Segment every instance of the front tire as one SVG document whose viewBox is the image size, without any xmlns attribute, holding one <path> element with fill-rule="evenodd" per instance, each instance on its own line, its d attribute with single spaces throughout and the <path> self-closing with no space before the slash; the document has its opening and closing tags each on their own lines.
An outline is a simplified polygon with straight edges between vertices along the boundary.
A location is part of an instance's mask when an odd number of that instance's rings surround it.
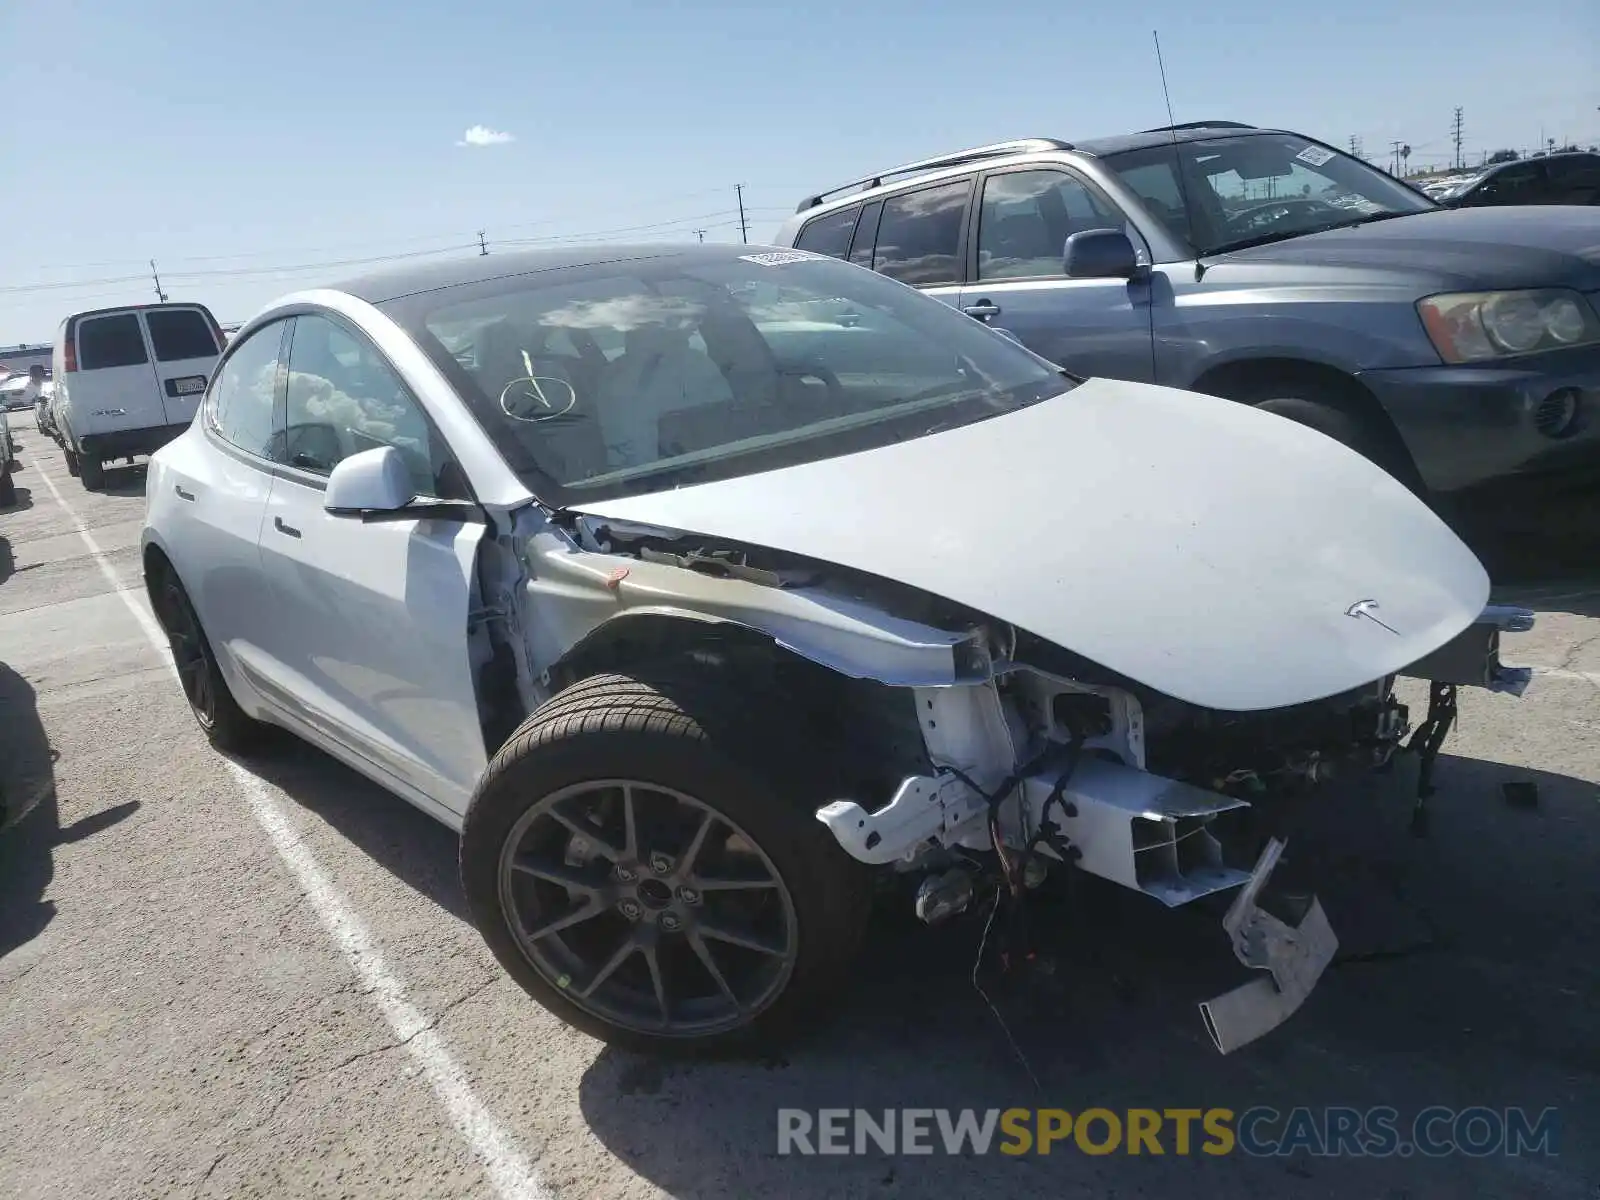
<svg viewBox="0 0 1600 1200">
<path fill-rule="evenodd" d="M 247 755 L 261 746 L 266 727 L 246 714 L 235 701 L 187 594 L 171 568 L 162 568 L 155 589 L 157 616 L 169 638 L 169 644 L 184 693 L 199 725 L 214 748 L 228 754 Z"/>
<path fill-rule="evenodd" d="M 60 443 L 62 447 L 69 476 L 74 477 L 80 477 L 80 463 L 78 455 L 65 440 L 61 438 Z"/>
<path fill-rule="evenodd" d="M 844 852 L 812 814 L 829 796 L 779 710 L 753 702 L 745 689 L 707 678 L 701 668 L 669 666 L 631 675 L 596 675 L 558 694 L 527 719 L 493 758 L 467 810 L 460 849 L 463 886 L 475 923 L 501 964 L 531 996 L 564 1021 L 602 1040 L 646 1053 L 723 1055 L 773 1048 L 797 1034 L 839 987 L 860 942 L 870 901 L 870 874 Z"/>
</svg>

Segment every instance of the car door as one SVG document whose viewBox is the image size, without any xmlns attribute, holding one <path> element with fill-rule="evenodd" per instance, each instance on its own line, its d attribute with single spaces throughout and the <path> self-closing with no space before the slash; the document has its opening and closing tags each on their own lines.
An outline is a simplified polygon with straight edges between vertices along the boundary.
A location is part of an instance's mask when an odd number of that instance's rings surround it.
<svg viewBox="0 0 1600 1200">
<path fill-rule="evenodd" d="M 1143 263 L 1150 261 L 1141 237 L 1113 202 L 1085 179 L 1061 167 L 1022 167 L 988 173 L 981 180 L 970 280 L 961 293 L 961 310 L 1015 335 L 1033 351 L 1079 375 L 1148 381 L 1152 378 L 1151 285 L 1148 272 L 1134 278 L 1069 278 L 1063 271 L 1063 250 L 1069 235 L 1101 228 L 1126 231 Z"/>
<path fill-rule="evenodd" d="M 163 408 L 166 425 L 188 424 L 193 418 L 221 348 L 215 322 L 208 310 L 200 307 L 174 306 L 146 310 L 142 314 L 151 347 L 158 394 Z"/>
<path fill-rule="evenodd" d="M 269 456 L 283 383 L 283 351 L 288 323 L 279 321 L 258 328 L 233 348 L 207 392 L 202 420 L 185 436 L 169 444 L 153 464 L 146 485 L 149 524 L 161 531 L 166 549 L 214 647 L 222 651 L 223 669 L 255 693 L 262 673 L 262 635 L 272 609 L 262 572 L 259 542 L 273 472 Z"/>
<path fill-rule="evenodd" d="M 80 318 L 71 334 L 75 339 L 75 354 L 68 367 L 70 419 L 75 435 L 155 428 L 166 424 L 144 326 L 137 310 L 93 314 Z"/>
<path fill-rule="evenodd" d="M 850 252 L 850 260 L 914 287 L 953 307 L 959 302 L 962 258 L 973 178 L 968 176 L 890 195 L 879 204 L 869 205 L 858 222 Z"/>
<path fill-rule="evenodd" d="M 328 476 L 345 456 L 377 446 L 396 445 L 408 461 L 418 497 L 469 499 L 459 468 L 417 399 L 376 347 L 342 318 L 314 312 L 296 316 L 290 339 L 283 425 L 274 451 L 280 465 L 260 531 L 261 554 L 274 605 L 267 645 L 275 697 L 291 717 L 344 747 L 362 765 L 459 818 L 486 762 L 468 645 L 468 622 L 476 606 L 475 562 L 483 524 L 459 519 L 364 519 L 330 514 L 323 507 Z"/>
</svg>

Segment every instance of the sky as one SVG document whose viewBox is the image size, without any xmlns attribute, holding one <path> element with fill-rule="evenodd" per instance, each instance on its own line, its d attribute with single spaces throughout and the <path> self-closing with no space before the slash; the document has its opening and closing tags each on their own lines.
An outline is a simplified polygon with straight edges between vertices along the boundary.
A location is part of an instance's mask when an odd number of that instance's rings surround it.
<svg viewBox="0 0 1600 1200">
<path fill-rule="evenodd" d="M 818 0 L 766 7 L 726 0 L 436 3 L 305 0 L 236 5 L 191 0 L 0 0 L 0 164 L 0 346 L 47 340 L 71 311 L 155 299 L 152 258 L 169 299 L 205 302 L 225 324 L 244 319 L 279 295 L 369 270 L 387 256 L 477 253 L 480 229 L 490 252 L 550 240 L 739 239 L 735 186 L 742 183 L 752 242 L 767 240 L 805 194 L 928 154 L 1019 136 L 1093 137 L 1167 123 L 1150 31 L 1159 29 L 1175 119 L 1220 118 L 1293 129 L 1383 160 L 1393 138 L 1413 146 L 1412 165 L 1450 162 L 1453 108 L 1463 106 L 1464 156 L 1553 139 L 1600 143 L 1600 1 L 1526 0 L 1512 7 L 1447 0 L 1346 0 L 1338 6 L 1143 0 L 1083 7 L 1058 0 L 965 4 L 907 0 Z"/>
</svg>

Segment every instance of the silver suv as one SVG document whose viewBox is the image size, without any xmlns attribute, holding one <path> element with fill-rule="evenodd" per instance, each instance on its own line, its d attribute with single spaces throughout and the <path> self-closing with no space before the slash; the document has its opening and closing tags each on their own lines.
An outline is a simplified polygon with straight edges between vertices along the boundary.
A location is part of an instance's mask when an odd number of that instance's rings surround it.
<svg viewBox="0 0 1600 1200">
<path fill-rule="evenodd" d="M 1027 139 L 974 148 L 880 172 L 805 199 L 775 239 L 781 244 L 841 257 L 896 278 L 1013 334 L 1033 350 L 1077 374 L 1153 382 L 1248 402 L 1308 424 L 1361 451 L 1421 493 L 1462 498 L 1508 476 L 1589 474 L 1600 461 L 1600 209 L 1559 206 L 1449 210 L 1356 157 L 1295 133 L 1223 121 L 1206 121 L 1089 141 Z"/>
</svg>

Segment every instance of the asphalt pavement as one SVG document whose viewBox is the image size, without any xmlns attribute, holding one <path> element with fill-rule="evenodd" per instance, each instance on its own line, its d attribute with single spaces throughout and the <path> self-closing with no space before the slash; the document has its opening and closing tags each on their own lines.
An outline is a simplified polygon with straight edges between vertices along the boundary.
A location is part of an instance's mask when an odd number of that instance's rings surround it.
<svg viewBox="0 0 1600 1200">
<path fill-rule="evenodd" d="M 248 769 L 209 750 L 156 643 L 138 568 L 143 469 L 112 468 L 104 491 L 87 493 L 48 440 L 23 430 L 17 507 L 0 511 L 0 786 L 35 805 L 0 841 L 0 1197 L 749 1197 L 1233 1197 L 1600 1198 L 1600 588 L 1580 580 L 1507 594 L 1541 610 L 1539 629 L 1508 639 L 1506 658 L 1541 669 L 1524 699 L 1469 693 L 1438 773 L 1431 837 L 1406 835 L 1414 767 L 1327 792 L 1290 856 L 1312 864 L 1343 950 L 1303 1010 L 1262 1042 L 1225 1058 L 1210 1048 L 1194 1003 L 1244 979 L 1211 912 L 1167 911 L 1093 879 L 1044 904 L 1039 963 L 991 992 L 1027 1067 L 967 978 L 982 924 L 924 931 L 900 912 L 883 915 L 841 1015 L 783 1060 L 671 1067 L 611 1050 L 557 1023 L 506 979 L 470 925 L 456 880 L 454 835 L 328 758 L 292 740 Z M 784 1157 L 776 1153 L 778 1108 L 1248 1107 L 1557 1108 L 1560 1141 L 1556 1156 L 1085 1155 Z M 1534 802 L 1508 803 L 1504 783 L 1536 783 Z"/>
</svg>

